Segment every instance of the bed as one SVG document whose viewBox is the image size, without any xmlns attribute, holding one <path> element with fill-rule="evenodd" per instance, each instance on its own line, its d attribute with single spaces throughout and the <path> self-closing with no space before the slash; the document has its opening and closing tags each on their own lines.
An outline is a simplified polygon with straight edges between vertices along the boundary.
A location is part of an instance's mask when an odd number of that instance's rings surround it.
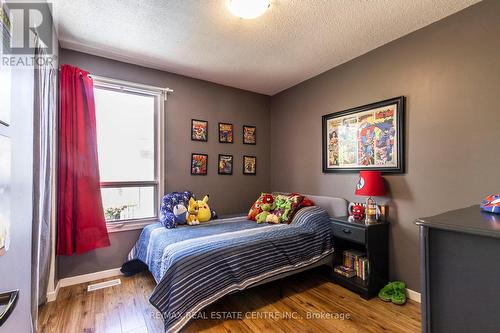
<svg viewBox="0 0 500 333">
<path fill-rule="evenodd" d="M 178 332 L 203 308 L 228 294 L 287 276 L 308 269 L 326 264 L 331 265 L 333 250 L 331 224 L 327 222 L 330 216 L 346 215 L 347 207 L 345 199 L 314 196 L 309 196 L 317 205 L 299 210 L 290 224 L 258 224 L 242 216 L 217 220 L 195 226 L 181 226 L 174 229 L 167 229 L 158 223 L 149 225 L 143 230 L 138 241 L 129 254 L 127 261 L 122 267 L 123 272 L 129 274 L 148 269 L 158 284 L 150 297 L 150 303 L 157 308 L 164 318 L 166 332 Z"/>
</svg>

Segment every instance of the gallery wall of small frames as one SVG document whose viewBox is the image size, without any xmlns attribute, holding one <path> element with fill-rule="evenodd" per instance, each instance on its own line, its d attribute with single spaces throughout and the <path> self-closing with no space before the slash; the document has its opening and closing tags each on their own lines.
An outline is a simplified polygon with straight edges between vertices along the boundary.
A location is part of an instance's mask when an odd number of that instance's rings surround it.
<svg viewBox="0 0 500 333">
<path fill-rule="evenodd" d="M 200 153 L 191 153 L 191 160 L 190 169 L 192 175 L 208 175 L 208 154 Z M 191 141 L 208 142 L 208 121 L 196 119 L 191 119 Z M 222 144 L 232 144 L 235 138 L 234 133 L 234 127 L 232 123 L 218 122 L 218 142 Z M 218 154 L 217 163 L 217 173 L 220 175 L 232 175 L 234 167 L 234 159 L 233 155 L 225 154 Z M 256 175 L 257 167 L 257 156 L 242 155 L 242 173 L 245 175 Z M 243 125 L 242 130 L 242 143 L 248 145 L 257 145 L 256 126 Z"/>
</svg>

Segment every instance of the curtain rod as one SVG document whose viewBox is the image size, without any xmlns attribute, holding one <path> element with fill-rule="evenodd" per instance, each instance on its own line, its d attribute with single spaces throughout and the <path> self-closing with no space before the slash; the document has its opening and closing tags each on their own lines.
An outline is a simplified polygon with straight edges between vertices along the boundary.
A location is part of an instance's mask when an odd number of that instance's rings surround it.
<svg viewBox="0 0 500 333">
<path fill-rule="evenodd" d="M 96 80 L 105 83 L 109 83 L 113 84 L 122 85 L 128 86 L 141 89 L 154 90 L 156 90 L 164 92 L 168 94 L 168 93 L 172 93 L 175 91 L 174 90 L 167 87 L 166 88 L 149 85 L 142 84 L 128 81 L 115 79 L 106 77 L 90 74 L 88 75 L 91 79 Z"/>
</svg>

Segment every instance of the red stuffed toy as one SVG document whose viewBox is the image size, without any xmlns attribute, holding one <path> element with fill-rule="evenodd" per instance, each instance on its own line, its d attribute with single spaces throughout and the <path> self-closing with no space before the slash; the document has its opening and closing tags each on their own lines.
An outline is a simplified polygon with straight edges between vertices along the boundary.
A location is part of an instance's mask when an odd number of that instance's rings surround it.
<svg viewBox="0 0 500 333">
<path fill-rule="evenodd" d="M 365 214 L 365 210 L 363 206 L 364 205 L 358 204 L 350 203 L 348 209 L 351 217 L 355 220 L 360 221 L 364 218 Z"/>
</svg>

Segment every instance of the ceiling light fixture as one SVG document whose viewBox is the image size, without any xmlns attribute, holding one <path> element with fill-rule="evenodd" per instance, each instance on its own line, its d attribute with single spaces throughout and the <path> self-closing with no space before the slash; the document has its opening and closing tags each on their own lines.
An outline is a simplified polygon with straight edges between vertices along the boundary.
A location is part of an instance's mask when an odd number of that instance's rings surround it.
<svg viewBox="0 0 500 333">
<path fill-rule="evenodd" d="M 240 17 L 244 19 L 252 19 L 261 16 L 270 6 L 270 0 L 229 0 L 228 6 L 231 12 L 236 16 Z"/>
</svg>

